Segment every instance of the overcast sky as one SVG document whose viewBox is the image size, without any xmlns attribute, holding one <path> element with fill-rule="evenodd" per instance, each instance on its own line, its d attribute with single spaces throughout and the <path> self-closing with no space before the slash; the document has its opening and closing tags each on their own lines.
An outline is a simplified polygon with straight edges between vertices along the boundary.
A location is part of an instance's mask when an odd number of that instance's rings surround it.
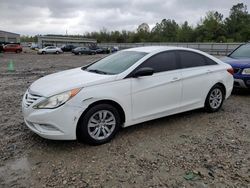
<svg viewBox="0 0 250 188">
<path fill-rule="evenodd" d="M 98 31 L 103 28 L 110 30 L 135 30 L 139 24 L 145 22 L 149 24 L 152 29 L 156 22 L 160 22 L 163 18 L 176 20 L 180 24 L 186 20 L 194 26 L 199 22 L 201 17 L 204 17 L 207 11 L 213 10 L 222 13 L 224 17 L 228 16 L 230 8 L 235 4 L 242 2 L 248 6 L 250 11 L 250 0 L 167 0 L 0 0 L 0 30 L 4 30 L 22 34 L 23 35 L 48 34 L 65 34 L 67 29 L 68 34 L 81 34 L 92 31 Z"/>
</svg>

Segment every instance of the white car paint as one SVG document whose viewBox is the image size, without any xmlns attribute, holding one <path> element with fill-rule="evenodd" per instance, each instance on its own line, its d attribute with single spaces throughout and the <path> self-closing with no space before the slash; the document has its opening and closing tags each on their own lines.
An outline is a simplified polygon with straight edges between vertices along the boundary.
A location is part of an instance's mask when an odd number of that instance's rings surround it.
<svg viewBox="0 0 250 188">
<path fill-rule="evenodd" d="M 76 139 L 76 129 L 78 121 L 83 112 L 92 104 L 97 101 L 104 100 L 111 100 L 119 104 L 122 108 L 125 114 L 125 123 L 121 126 L 125 127 L 146 121 L 162 117 L 173 114 L 203 107 L 209 90 L 217 83 L 222 83 L 226 89 L 226 99 L 230 96 L 233 86 L 233 77 L 227 71 L 231 66 L 222 62 L 218 59 L 203 52 L 196 50 L 187 48 L 155 46 L 156 47 L 144 47 L 127 49 L 123 51 L 136 51 L 147 52 L 148 54 L 122 73 L 115 75 L 104 75 L 84 71 L 79 68 L 69 70 L 49 75 L 39 79 L 32 84 L 23 97 L 22 109 L 26 125 L 33 131 L 44 138 L 60 140 L 72 140 Z M 126 78 L 136 67 L 155 54 L 169 50 L 186 50 L 201 54 L 215 61 L 219 65 L 213 65 L 162 72 L 153 74 L 152 76 L 148 76 L 136 78 Z M 74 88 L 82 88 L 80 92 L 62 106 L 54 109 L 35 109 L 32 107 L 46 98 Z M 41 96 L 29 106 L 26 106 L 27 102 L 26 96 L 31 94 Z M 49 131 L 45 126 L 50 124 L 53 128 Z"/>
<path fill-rule="evenodd" d="M 48 46 L 42 49 L 39 49 L 38 52 L 38 54 L 47 53 L 48 54 L 59 53 L 63 53 L 63 51 L 61 50 L 62 49 L 54 46 Z"/>
</svg>

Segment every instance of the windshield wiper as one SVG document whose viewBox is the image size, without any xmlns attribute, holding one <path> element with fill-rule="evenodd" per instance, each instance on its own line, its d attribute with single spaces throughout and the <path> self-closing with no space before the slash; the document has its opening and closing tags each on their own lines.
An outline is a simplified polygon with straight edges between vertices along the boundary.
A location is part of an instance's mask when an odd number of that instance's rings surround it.
<svg viewBox="0 0 250 188">
<path fill-rule="evenodd" d="M 100 70 L 94 69 L 85 69 L 89 72 L 92 72 L 100 74 L 108 74 L 108 73 Z"/>
</svg>

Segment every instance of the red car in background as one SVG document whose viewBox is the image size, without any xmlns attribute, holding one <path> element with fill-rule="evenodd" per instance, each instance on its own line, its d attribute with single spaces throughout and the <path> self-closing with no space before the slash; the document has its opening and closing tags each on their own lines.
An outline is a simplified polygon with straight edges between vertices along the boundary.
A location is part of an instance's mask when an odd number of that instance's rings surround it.
<svg viewBox="0 0 250 188">
<path fill-rule="evenodd" d="M 10 52 L 21 53 L 22 51 L 22 46 L 18 44 L 6 44 L 3 48 L 3 52 Z"/>
</svg>

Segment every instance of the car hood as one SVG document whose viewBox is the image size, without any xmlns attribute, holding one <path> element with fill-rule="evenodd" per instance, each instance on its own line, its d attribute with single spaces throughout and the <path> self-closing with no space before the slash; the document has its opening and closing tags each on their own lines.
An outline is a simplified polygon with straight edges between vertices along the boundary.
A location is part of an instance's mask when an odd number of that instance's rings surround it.
<svg viewBox="0 0 250 188">
<path fill-rule="evenodd" d="M 243 59 L 239 59 L 233 58 L 227 56 L 227 57 L 222 58 L 221 60 L 224 62 L 229 64 L 233 67 L 241 68 L 245 68 L 250 67 L 250 58 Z"/>
<path fill-rule="evenodd" d="M 47 97 L 67 91 L 72 89 L 77 88 L 87 87 L 91 85 L 95 85 L 115 80 L 116 76 L 117 75 L 104 75 L 90 72 L 84 71 L 80 68 L 77 68 L 69 70 L 60 72 L 48 75 L 39 79 L 36 81 L 30 86 L 29 91 L 33 94 L 41 95 L 42 96 Z"/>
</svg>

